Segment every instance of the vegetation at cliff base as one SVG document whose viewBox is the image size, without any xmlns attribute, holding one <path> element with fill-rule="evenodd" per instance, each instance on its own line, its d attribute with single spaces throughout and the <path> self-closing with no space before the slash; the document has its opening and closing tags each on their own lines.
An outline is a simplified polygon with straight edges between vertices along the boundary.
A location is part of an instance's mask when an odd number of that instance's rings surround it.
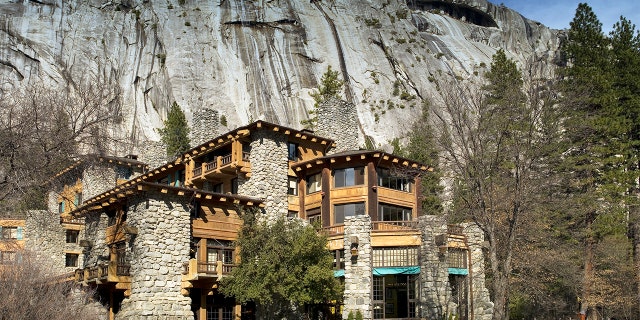
<svg viewBox="0 0 640 320">
<path fill-rule="evenodd" d="M 164 127 L 157 130 L 161 136 L 161 140 L 166 146 L 167 156 L 174 157 L 190 149 L 189 131 L 190 130 L 184 114 L 179 105 L 174 101 L 167 115 L 167 118 L 164 122 Z"/>
</svg>

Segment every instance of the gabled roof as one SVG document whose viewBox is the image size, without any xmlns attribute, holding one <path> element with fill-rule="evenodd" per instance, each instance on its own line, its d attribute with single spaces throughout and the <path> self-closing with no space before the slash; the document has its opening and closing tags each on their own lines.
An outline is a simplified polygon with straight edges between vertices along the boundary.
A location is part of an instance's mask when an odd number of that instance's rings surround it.
<svg viewBox="0 0 640 320">
<path fill-rule="evenodd" d="M 68 166 L 46 181 L 45 184 L 51 183 L 58 178 L 71 171 L 76 168 L 78 168 L 82 165 L 87 163 L 90 161 L 97 161 L 102 163 L 106 163 L 140 168 L 144 170 L 149 166 L 146 163 L 133 159 L 125 157 L 109 156 L 100 155 L 96 154 L 88 154 L 83 156 L 78 160 Z"/>
<path fill-rule="evenodd" d="M 292 169 L 297 172 L 307 169 L 309 169 L 320 166 L 324 166 L 326 164 L 344 160 L 349 161 L 358 159 L 363 160 L 369 158 L 373 158 L 393 164 L 400 167 L 404 167 L 421 171 L 433 171 L 433 168 L 418 162 L 381 151 L 375 150 L 353 150 L 351 151 L 346 151 L 321 157 L 314 159 L 293 164 Z"/>
<path fill-rule="evenodd" d="M 83 203 L 83 205 L 68 213 L 75 217 L 80 217 L 90 212 L 97 211 L 110 206 L 115 203 L 132 195 L 151 190 L 159 191 L 162 193 L 168 193 L 175 194 L 179 196 L 186 196 L 197 199 L 208 200 L 216 202 L 249 206 L 256 206 L 263 207 L 263 201 L 257 198 L 231 194 L 224 194 L 197 189 L 171 186 L 166 184 L 155 183 L 143 181 L 134 181 L 132 180 L 91 198 Z"/>
<path fill-rule="evenodd" d="M 228 143 L 235 138 L 235 139 L 249 135 L 251 131 L 258 130 L 270 130 L 276 132 L 280 132 L 284 134 L 300 140 L 304 140 L 321 145 L 327 146 L 327 148 L 335 146 L 334 140 L 318 136 L 307 130 L 299 130 L 260 120 L 247 125 L 240 127 L 210 140 L 192 148 L 184 153 L 182 157 L 187 156 L 193 157 L 200 153 L 205 153 L 213 149 L 218 146 Z"/>
</svg>

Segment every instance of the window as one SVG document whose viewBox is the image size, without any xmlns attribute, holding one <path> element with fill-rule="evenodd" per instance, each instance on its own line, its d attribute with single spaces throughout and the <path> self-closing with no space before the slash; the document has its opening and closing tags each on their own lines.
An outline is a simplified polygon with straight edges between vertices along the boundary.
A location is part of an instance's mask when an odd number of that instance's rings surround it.
<svg viewBox="0 0 640 320">
<path fill-rule="evenodd" d="M 77 243 L 78 241 L 79 231 L 77 230 L 66 230 L 66 243 Z"/>
<path fill-rule="evenodd" d="M 131 177 L 133 172 L 131 167 L 119 166 L 116 169 L 116 179 L 120 179 L 129 180 Z"/>
<path fill-rule="evenodd" d="M 0 264 L 10 264 L 16 261 L 16 252 L 8 251 L 0 251 Z"/>
<path fill-rule="evenodd" d="M 288 177 L 288 195 L 298 195 L 298 187 L 297 178 L 293 177 Z"/>
<path fill-rule="evenodd" d="M 322 190 L 322 174 L 320 173 L 316 173 L 318 174 L 311 175 L 307 177 L 307 194 L 311 194 Z"/>
<path fill-rule="evenodd" d="M 78 254 L 68 253 L 66 253 L 65 262 L 65 267 L 77 267 L 78 265 Z"/>
<path fill-rule="evenodd" d="M 410 208 L 401 207 L 387 204 L 380 204 L 378 212 L 380 221 L 408 221 L 412 220 L 412 209 Z"/>
<path fill-rule="evenodd" d="M 365 215 L 365 205 L 363 201 L 358 203 L 354 203 L 335 205 L 334 208 L 334 224 L 343 224 L 346 216 L 347 217 L 359 215 Z"/>
<path fill-rule="evenodd" d="M 116 224 L 116 211 L 112 210 L 110 210 L 106 212 L 107 218 L 108 216 L 108 221 L 107 225 L 110 226 L 112 226 Z"/>
<path fill-rule="evenodd" d="M 287 146 L 288 148 L 288 159 L 292 161 L 297 161 L 299 158 L 298 148 L 298 144 L 288 142 Z"/>
<path fill-rule="evenodd" d="M 344 187 L 351 186 L 360 185 L 364 184 L 364 167 L 359 167 L 355 168 L 351 168 L 339 169 L 334 170 L 333 174 L 334 178 L 334 187 L 338 188 L 339 187 Z"/>
<path fill-rule="evenodd" d="M 60 201 L 58 205 L 58 209 L 59 213 L 64 213 L 65 209 L 65 205 L 64 201 Z"/>
<path fill-rule="evenodd" d="M 213 186 L 212 191 L 218 193 L 223 193 L 224 191 L 223 187 L 223 183 L 218 183 Z"/>
<path fill-rule="evenodd" d="M 373 267 L 390 267 L 413 266 L 418 266 L 418 247 L 386 247 L 384 248 L 374 248 L 373 253 Z"/>
<path fill-rule="evenodd" d="M 345 251 L 346 250 L 343 249 L 339 250 L 334 250 L 333 254 L 334 254 L 333 266 L 334 270 L 346 269 L 345 268 Z"/>
<path fill-rule="evenodd" d="M 289 210 L 287 214 L 287 218 L 297 218 L 298 216 L 298 211 L 295 211 Z"/>
<path fill-rule="evenodd" d="M 231 181 L 231 193 L 234 194 L 238 194 L 239 184 L 239 182 L 237 178 L 233 178 Z"/>
<path fill-rule="evenodd" d="M 408 192 L 412 192 L 412 179 L 392 174 L 389 169 L 380 168 L 377 170 L 378 176 L 378 186 L 403 191 Z"/>
<path fill-rule="evenodd" d="M 206 256 L 207 272 L 216 272 L 216 267 L 217 261 L 222 261 L 223 264 L 234 264 L 234 249 L 233 244 L 231 241 L 212 239 L 207 239 L 206 241 L 207 249 Z"/>
<path fill-rule="evenodd" d="M 82 204 L 82 193 L 78 192 L 80 193 L 76 193 L 74 199 L 74 207 L 78 208 L 77 207 Z"/>
<path fill-rule="evenodd" d="M 451 268 L 457 268 L 466 269 L 467 267 L 467 250 L 463 249 L 452 248 L 448 248 L 448 253 L 447 257 L 448 267 Z"/>
<path fill-rule="evenodd" d="M 2 232 L 2 239 L 18 239 L 18 227 L 3 227 L 1 228 Z"/>
</svg>

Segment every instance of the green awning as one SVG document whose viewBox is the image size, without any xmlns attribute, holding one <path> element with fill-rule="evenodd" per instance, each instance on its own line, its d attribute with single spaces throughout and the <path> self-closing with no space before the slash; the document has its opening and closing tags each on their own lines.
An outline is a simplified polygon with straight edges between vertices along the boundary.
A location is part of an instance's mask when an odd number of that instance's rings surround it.
<svg viewBox="0 0 640 320">
<path fill-rule="evenodd" d="M 460 275 L 468 275 L 468 269 L 464 268 L 448 268 L 448 272 L 449 274 Z"/>
<path fill-rule="evenodd" d="M 341 270 L 334 270 L 334 277 L 338 278 L 339 277 L 344 277 L 344 269 L 339 269 Z"/>
<path fill-rule="evenodd" d="M 377 276 L 392 275 L 405 274 L 403 275 L 414 274 L 419 274 L 420 272 L 420 267 L 418 266 L 411 266 L 409 267 L 378 267 L 373 269 L 373 275 Z"/>
</svg>

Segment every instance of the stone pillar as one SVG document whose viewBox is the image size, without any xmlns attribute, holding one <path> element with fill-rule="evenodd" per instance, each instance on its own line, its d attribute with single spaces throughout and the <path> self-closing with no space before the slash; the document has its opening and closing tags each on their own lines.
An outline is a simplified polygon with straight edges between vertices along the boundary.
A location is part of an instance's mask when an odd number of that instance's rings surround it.
<svg viewBox="0 0 640 320">
<path fill-rule="evenodd" d="M 373 273 L 372 262 L 371 229 L 372 229 L 371 218 L 367 215 L 362 215 L 353 217 L 345 217 L 344 228 L 345 270 L 345 281 L 344 302 L 343 319 L 347 318 L 350 311 L 356 313 L 359 309 L 362 314 L 364 319 L 372 319 L 372 299 Z M 352 249 L 357 249 L 358 255 L 354 256 L 351 252 Z"/>
<path fill-rule="evenodd" d="M 214 137 L 218 135 L 219 119 L 218 111 L 210 107 L 203 107 L 193 113 L 192 124 L 190 135 L 191 146 L 195 147 L 214 138 Z"/>
<path fill-rule="evenodd" d="M 160 141 L 145 141 L 141 146 L 138 153 L 139 157 L 139 161 L 146 163 L 149 167 L 149 169 L 153 169 L 163 165 L 169 161 L 169 157 L 167 156 L 166 145 Z"/>
<path fill-rule="evenodd" d="M 286 217 L 288 210 L 288 198 L 287 194 L 288 184 L 288 177 L 287 138 L 282 134 L 266 130 L 259 130 L 251 134 L 250 153 L 251 173 L 251 177 L 246 180 L 239 179 L 238 194 L 264 199 L 266 218 L 270 220 L 280 217 Z"/>
<path fill-rule="evenodd" d="M 478 226 L 472 223 L 465 223 L 462 227 L 467 238 L 467 242 L 471 258 L 469 264 L 471 287 L 472 300 L 470 305 L 473 309 L 474 320 L 491 320 L 493 311 L 493 303 L 491 302 L 489 292 L 485 284 L 484 254 L 483 252 L 484 234 Z"/>
<path fill-rule="evenodd" d="M 193 319 L 193 313 L 191 309 L 191 298 L 181 295 L 181 279 L 183 262 L 188 262 L 191 236 L 188 198 L 165 194 L 156 191 L 149 192 L 145 195 L 130 198 L 127 225 L 137 228 L 138 234 L 127 241 L 126 260 L 130 264 L 131 290 L 131 295 L 122 301 L 121 310 L 117 315 L 117 319 Z"/>
<path fill-rule="evenodd" d="M 421 266 L 420 283 L 420 316 L 424 318 L 433 319 L 440 319 L 456 312 L 456 305 L 451 302 L 451 292 L 449 284 L 447 263 L 445 253 L 440 253 L 436 240 L 437 235 L 443 237 L 446 245 L 447 237 L 447 229 L 446 218 L 432 215 L 419 216 L 419 227 L 421 231 L 420 266 Z"/>
<path fill-rule="evenodd" d="M 359 121 L 356 106 L 343 100 L 334 99 L 330 99 L 319 105 L 317 109 L 317 124 L 315 134 L 332 139 L 336 142 L 336 148 L 330 150 L 329 154 L 337 153 L 350 150 L 359 150 Z"/>
</svg>

